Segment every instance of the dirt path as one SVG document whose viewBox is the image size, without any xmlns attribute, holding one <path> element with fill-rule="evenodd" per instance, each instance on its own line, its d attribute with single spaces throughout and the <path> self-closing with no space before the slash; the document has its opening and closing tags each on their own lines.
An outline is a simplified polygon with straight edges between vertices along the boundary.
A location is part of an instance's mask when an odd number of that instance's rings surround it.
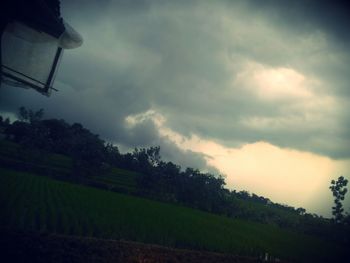
<svg viewBox="0 0 350 263">
<path fill-rule="evenodd" d="M 260 262 L 257 258 L 240 257 L 216 253 L 204 252 L 170 248 L 133 242 L 109 240 L 90 238 L 75 237 L 59 235 L 50 235 L 22 233 L 9 231 L 0 230 L 0 262 L 85 262 L 95 262 L 148 263 L 247 263 Z"/>
</svg>

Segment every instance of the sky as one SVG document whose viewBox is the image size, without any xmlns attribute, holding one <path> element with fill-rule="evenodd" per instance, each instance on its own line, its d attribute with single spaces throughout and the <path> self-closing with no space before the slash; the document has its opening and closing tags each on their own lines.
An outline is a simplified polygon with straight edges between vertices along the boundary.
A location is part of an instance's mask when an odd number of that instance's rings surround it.
<svg viewBox="0 0 350 263">
<path fill-rule="evenodd" d="M 348 28 L 350 21 L 349 8 L 341 1 L 308 0 L 300 1 L 272 0 L 263 1 L 255 0 L 185 0 L 174 1 L 166 0 L 61 0 L 62 17 L 84 37 L 83 47 L 65 51 L 54 86 L 57 90 L 48 98 L 34 91 L 4 86 L 0 90 L 0 113 L 12 117 L 21 105 L 34 109 L 44 108 L 47 118 L 62 118 L 72 123 L 78 121 L 104 139 L 117 145 L 124 151 L 139 147 L 160 146 L 163 159 L 225 176 L 228 188 L 247 191 L 268 197 L 275 202 L 306 208 L 308 212 L 331 216 L 332 196 L 329 187 L 330 181 L 342 175 L 350 180 L 350 34 Z M 348 195 L 344 205 L 350 210 L 350 199 Z"/>
</svg>

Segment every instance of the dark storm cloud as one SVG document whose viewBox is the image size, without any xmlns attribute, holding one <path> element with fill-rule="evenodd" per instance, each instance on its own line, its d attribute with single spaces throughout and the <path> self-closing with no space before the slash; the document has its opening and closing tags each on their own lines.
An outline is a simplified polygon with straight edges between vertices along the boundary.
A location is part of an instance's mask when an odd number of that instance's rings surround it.
<svg viewBox="0 0 350 263">
<path fill-rule="evenodd" d="M 205 167 L 205 156 L 189 152 L 185 153 L 160 135 L 158 129 L 150 118 L 131 127 L 124 120 L 129 116 L 146 112 L 151 109 L 162 115 L 166 120 L 166 126 L 185 136 L 197 135 L 204 139 L 216 141 L 226 146 L 235 146 L 263 140 L 279 146 L 316 152 L 336 158 L 350 158 L 349 136 L 350 132 L 349 114 L 349 51 L 345 45 L 340 48 L 336 40 L 349 41 L 344 25 L 347 20 L 346 11 L 322 1 L 276 1 L 204 1 L 158 1 L 154 0 L 134 1 L 62 1 L 62 16 L 84 36 L 84 45 L 79 49 L 65 52 L 55 86 L 60 90 L 48 99 L 31 91 L 1 90 L 0 111 L 12 112 L 22 105 L 32 108 L 45 108 L 48 117 L 64 118 L 71 122 L 81 122 L 101 137 L 129 148 L 139 146 L 162 145 L 166 158 L 179 160 L 180 164 Z M 253 88 L 259 82 L 252 82 L 254 75 L 286 68 L 293 69 L 293 74 L 308 79 L 300 85 L 307 87 L 315 79 L 322 84 L 311 88 L 312 96 L 305 98 L 294 97 L 272 100 L 261 98 Z"/>
<path fill-rule="evenodd" d="M 254 0 L 248 0 L 252 7 L 258 9 L 266 11 L 274 19 L 278 19 L 279 22 L 293 27 L 299 30 L 307 30 L 315 26 L 322 30 L 325 30 L 339 41 L 344 41 L 348 42 L 350 39 L 350 33 L 347 27 L 350 23 L 350 5 L 348 1 L 340 0 L 297 0 L 293 1 L 285 0 L 268 0 L 264 1 Z"/>
<path fill-rule="evenodd" d="M 350 32 L 347 27 L 350 23 L 350 5 L 349 1 L 339 0 L 298 0 L 294 1 L 282 0 L 269 0 L 265 1 L 253 0 L 247 0 L 249 6 L 258 13 L 260 12 L 269 17 L 273 21 L 284 27 L 291 32 L 301 32 L 306 35 L 316 31 L 326 32 L 327 39 L 333 44 L 333 49 L 340 53 L 343 58 L 343 63 L 339 62 L 338 64 L 329 65 L 326 61 L 317 65 L 312 65 L 314 71 L 316 71 L 328 81 L 332 88 L 337 90 L 340 96 L 350 96 L 350 89 L 348 88 L 349 78 L 344 78 L 349 72 L 348 66 L 350 62 L 349 50 L 350 38 Z M 328 52 L 326 49 L 322 52 Z"/>
</svg>

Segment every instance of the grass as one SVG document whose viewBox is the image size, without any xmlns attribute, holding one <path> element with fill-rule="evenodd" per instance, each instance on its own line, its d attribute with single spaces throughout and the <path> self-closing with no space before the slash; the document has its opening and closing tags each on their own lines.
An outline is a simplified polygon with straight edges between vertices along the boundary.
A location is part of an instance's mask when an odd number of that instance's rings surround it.
<svg viewBox="0 0 350 263">
<path fill-rule="evenodd" d="M 331 254 L 340 252 L 339 248 L 325 241 L 309 236 L 285 230 L 275 226 L 227 218 L 180 206 L 158 202 L 69 183 L 54 180 L 47 177 L 0 168 L 0 220 L 1 226 L 19 230 L 47 232 L 54 233 L 129 240 L 175 247 L 214 251 L 245 255 L 257 255 L 267 252 L 272 255 L 286 259 L 304 261 L 327 258 Z"/>
<path fill-rule="evenodd" d="M 109 185 L 113 187 L 116 187 L 121 188 L 127 190 L 127 192 L 132 193 L 137 191 L 137 178 L 141 176 L 139 173 L 114 167 L 113 167 L 109 173 L 104 175 L 94 176 L 90 178 L 94 180 L 94 181 L 101 182 Z"/>
<path fill-rule="evenodd" d="M 72 159 L 67 156 L 60 154 L 51 153 L 43 152 L 39 153 L 38 151 L 26 148 L 16 143 L 6 140 L 0 140 L 0 163 L 8 166 L 17 167 L 25 167 L 29 165 L 33 167 L 38 167 L 56 171 L 60 172 L 63 174 L 70 174 L 72 167 Z"/>
<path fill-rule="evenodd" d="M 32 170 L 36 173 L 45 174 L 45 171 L 52 174 L 53 172 L 58 178 L 59 175 L 66 176 L 72 175 L 73 160 L 69 157 L 61 154 L 51 153 L 46 153 L 35 151 L 33 153 L 31 149 L 25 148 L 18 144 L 7 140 L 0 140 L 0 165 L 13 168 L 17 170 Z M 142 175 L 135 172 L 114 167 L 112 167 L 110 171 L 103 175 L 89 177 L 89 179 L 95 182 L 104 184 L 110 188 L 119 189 L 120 191 L 132 194 L 137 191 L 137 178 Z"/>
</svg>

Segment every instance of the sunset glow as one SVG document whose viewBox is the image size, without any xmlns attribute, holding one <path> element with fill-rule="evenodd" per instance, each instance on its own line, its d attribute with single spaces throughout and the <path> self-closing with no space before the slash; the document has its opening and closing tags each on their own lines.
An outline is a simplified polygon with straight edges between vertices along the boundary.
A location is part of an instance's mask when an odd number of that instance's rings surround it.
<svg viewBox="0 0 350 263">
<path fill-rule="evenodd" d="M 330 181 L 337 178 L 340 174 L 346 174 L 350 167 L 350 159 L 346 160 L 333 160 L 327 157 L 308 152 L 299 151 L 287 148 L 281 148 L 267 142 L 261 141 L 236 147 L 226 147 L 216 142 L 203 139 L 195 135 L 188 138 L 167 128 L 165 118 L 155 111 L 152 110 L 142 114 L 127 117 L 126 122 L 130 125 L 136 125 L 141 122 L 148 120 L 152 120 L 159 129 L 162 136 L 177 144 L 184 151 L 192 151 L 204 154 L 208 165 L 214 167 L 225 176 L 228 188 L 238 190 L 246 190 L 253 193 L 267 197 L 274 201 L 291 205 L 295 207 L 304 207 L 312 212 L 321 214 L 327 216 L 331 216 L 332 197 L 328 188 Z M 350 205 L 350 197 L 347 201 Z"/>
</svg>

